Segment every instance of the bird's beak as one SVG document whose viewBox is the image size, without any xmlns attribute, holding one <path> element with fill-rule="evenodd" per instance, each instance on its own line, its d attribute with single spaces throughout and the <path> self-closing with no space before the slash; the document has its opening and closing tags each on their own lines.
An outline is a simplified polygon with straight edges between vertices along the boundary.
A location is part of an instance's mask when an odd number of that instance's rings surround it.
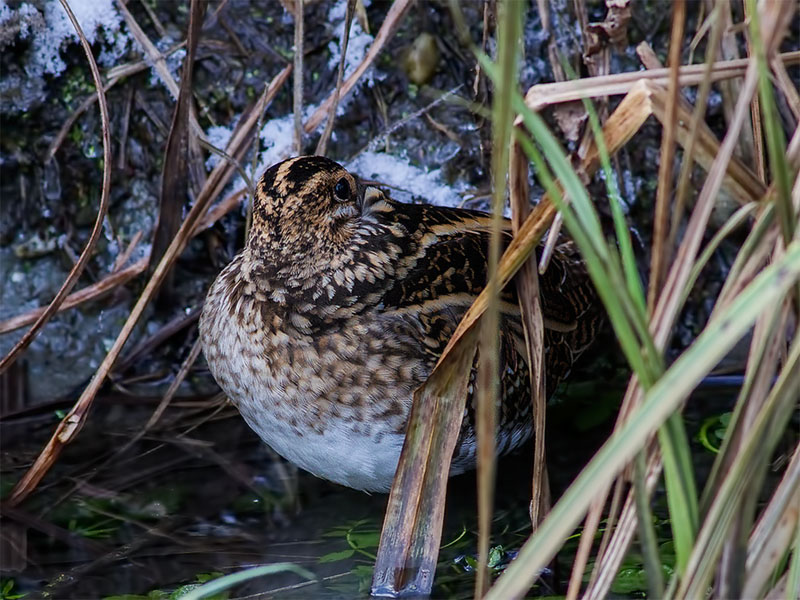
<svg viewBox="0 0 800 600">
<path fill-rule="evenodd" d="M 366 207 L 374 202 L 380 201 L 383 197 L 383 194 L 378 188 L 371 186 L 367 186 L 365 189 L 363 198 L 363 203 Z"/>
<path fill-rule="evenodd" d="M 368 216 L 370 213 L 372 208 L 384 199 L 384 195 L 377 187 L 371 186 L 365 186 L 363 189 L 363 193 L 361 196 L 361 205 L 360 207 L 362 216 Z"/>
</svg>

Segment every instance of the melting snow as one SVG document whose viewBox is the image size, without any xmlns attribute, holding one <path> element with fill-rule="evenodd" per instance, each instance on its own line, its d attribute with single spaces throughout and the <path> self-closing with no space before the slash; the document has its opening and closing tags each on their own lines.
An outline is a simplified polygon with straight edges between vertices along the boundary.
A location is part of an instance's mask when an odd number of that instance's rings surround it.
<svg viewBox="0 0 800 600">
<path fill-rule="evenodd" d="M 64 42 L 78 42 L 79 39 L 65 11 L 58 0 L 51 0 L 43 4 L 43 13 L 44 25 L 29 27 L 32 18 L 38 11 L 31 3 L 23 3 L 15 10 L 22 24 L 19 35 L 24 39 L 32 34 L 33 39 L 31 59 L 25 69 L 31 77 L 40 76 L 44 73 L 58 75 L 67 67 L 60 55 Z M 110 64 L 125 51 L 129 41 L 127 36 L 119 35 L 122 19 L 116 8 L 114 0 L 74 0 L 69 4 L 89 42 L 94 43 L 97 39 L 98 30 L 102 31 L 105 40 L 111 48 L 104 56 L 104 63 Z M 0 0 L 0 23 L 4 23 L 14 15 L 14 9 L 10 8 L 5 0 Z"/>
<path fill-rule="evenodd" d="M 395 186 L 408 193 L 422 198 L 429 203 L 441 206 L 459 206 L 462 202 L 461 193 L 466 192 L 466 186 L 461 183 L 450 186 L 442 178 L 440 169 L 428 171 L 410 164 L 406 159 L 388 154 L 370 151 L 362 153 L 346 165 L 348 169 L 365 179 L 372 179 L 391 186 Z M 393 196 L 400 200 L 404 198 L 393 189 Z"/>
</svg>

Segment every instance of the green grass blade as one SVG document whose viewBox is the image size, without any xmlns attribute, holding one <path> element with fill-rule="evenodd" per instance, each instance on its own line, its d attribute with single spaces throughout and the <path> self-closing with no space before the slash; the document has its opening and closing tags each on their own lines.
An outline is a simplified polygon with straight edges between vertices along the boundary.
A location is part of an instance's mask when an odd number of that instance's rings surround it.
<svg viewBox="0 0 800 600">
<path fill-rule="evenodd" d="M 697 490 L 694 478 L 689 443 L 681 414 L 676 412 L 667 419 L 665 425 L 659 429 L 659 439 L 661 447 L 666 491 L 678 573 L 682 573 L 685 569 L 690 557 L 698 528 L 699 514 L 697 499 Z"/>
<path fill-rule="evenodd" d="M 638 272 L 629 229 L 622 207 L 622 200 L 615 174 L 612 169 L 610 158 L 599 118 L 593 102 L 585 97 L 582 101 L 587 112 L 597 148 L 605 178 L 608 198 L 620 251 L 622 263 L 629 294 L 640 310 L 642 314 L 646 314 L 646 302 L 643 286 Z M 578 79 L 570 64 L 564 57 L 560 55 L 560 61 L 565 71 L 571 79 Z"/>
<path fill-rule="evenodd" d="M 200 600 L 221 592 L 254 578 L 281 573 L 292 572 L 308 580 L 315 580 L 315 575 L 309 571 L 292 563 L 275 563 L 273 564 L 247 569 L 212 580 L 180 596 L 180 600 Z"/>
<path fill-rule="evenodd" d="M 790 197 L 791 181 L 786 155 L 786 141 L 783 130 L 779 123 L 775 98 L 770 77 L 770 70 L 762 37 L 759 14 L 755 0 L 747 0 L 748 7 L 751 43 L 756 56 L 758 67 L 758 86 L 769 158 L 770 169 L 777 194 L 776 203 L 784 240 L 787 244 L 792 239 L 797 223 Z"/>
<path fill-rule="evenodd" d="M 600 267 L 594 259 L 585 237 L 591 236 L 591 231 L 579 232 L 570 210 L 592 212 L 583 219 L 581 223 L 599 222 L 595 209 L 586 195 L 584 203 L 571 194 L 586 191 L 564 154 L 559 156 L 560 147 L 540 117 L 525 106 L 520 97 L 515 106 L 544 149 L 552 167 L 573 199 L 573 206 L 567 207 L 560 205 L 565 224 L 581 249 L 589 271 L 608 312 L 616 332 L 627 331 L 626 356 L 646 391 L 663 372 L 662 356 L 655 346 L 647 325 L 643 291 L 639 287 L 640 301 L 636 301 L 629 291 L 627 274 L 624 281 L 615 247 L 606 248 L 609 260 Z M 688 562 L 698 525 L 697 489 L 694 479 L 689 442 L 680 415 L 674 415 L 659 434 L 664 460 L 665 480 L 679 571 Z M 628 325 L 623 321 L 617 306 L 622 307 L 629 320 Z M 601 232 L 599 240 L 593 240 L 595 245 L 606 245 Z"/>
<path fill-rule="evenodd" d="M 786 598 L 796 598 L 800 597 L 800 524 L 797 524 L 795 532 L 795 538 L 789 570 L 787 578 L 786 593 Z"/>
<path fill-rule="evenodd" d="M 677 597 L 703 597 L 716 570 L 720 554 L 747 492 L 752 487 L 759 488 L 765 474 L 767 464 L 796 406 L 798 390 L 800 386 L 800 338 L 795 338 L 785 364 L 765 403 L 755 418 L 718 491 L 714 497 L 699 534 L 685 576 L 678 589 Z M 779 273 L 790 285 L 798 280 L 786 275 L 793 270 L 789 268 Z M 800 257 L 800 241 L 795 241 L 788 247 Z M 786 259 L 776 264 L 788 266 Z"/>
<path fill-rule="evenodd" d="M 646 473 L 646 452 L 640 451 L 637 455 L 634 463 L 633 484 L 636 490 L 635 497 L 638 519 L 639 536 L 647 580 L 648 594 L 650 598 L 660 598 L 664 596 L 664 584 L 661 560 L 659 554 L 657 539 L 645 481 Z"/>
<path fill-rule="evenodd" d="M 603 234 L 598 215 L 583 185 L 560 146 L 539 115 L 529 109 L 517 93 L 514 106 L 542 149 L 541 154 L 533 143 L 523 144 L 523 148 L 536 164 L 539 176 L 563 216 L 565 224 L 580 249 L 591 277 L 608 313 L 612 324 L 625 354 L 644 389 L 648 390 L 663 372 L 663 359 L 649 331 L 643 292 L 639 284 L 631 294 L 630 277 L 638 274 L 622 265 L 616 247 L 608 245 Z M 673 415 L 658 436 L 663 450 L 665 479 L 679 570 L 688 562 L 698 525 L 698 505 L 688 438 L 679 415 Z M 547 181 L 548 171 L 543 164 L 542 154 L 547 156 L 549 164 L 573 202 L 567 207 L 558 193 L 551 194 L 556 187 L 554 181 Z M 614 181 L 606 151 L 607 180 Z M 485 67 L 491 77 L 498 76 L 490 64 Z M 620 223 L 627 232 L 627 227 L 621 219 Z M 628 260 L 633 261 L 632 250 Z M 600 130 L 598 138 L 603 138 Z"/>
<path fill-rule="evenodd" d="M 645 444 L 649 438 L 683 402 L 700 381 L 749 329 L 764 309 L 777 303 L 800 277 L 800 242 L 793 242 L 781 260 L 764 269 L 737 297 L 698 337 L 693 345 L 684 352 L 647 393 L 643 403 L 630 418 L 603 446 L 565 493 L 542 524 L 521 549 L 518 556 L 486 596 L 490 600 L 503 600 L 522 597 L 542 569 L 551 559 L 584 516 L 595 496 L 596 490 L 608 484 Z"/>
<path fill-rule="evenodd" d="M 476 418 L 478 497 L 478 563 L 474 597 L 481 598 L 489 588 L 490 576 L 488 567 L 495 480 L 497 409 L 500 390 L 499 369 L 499 342 L 500 322 L 498 265 L 501 252 L 501 236 L 502 214 L 506 196 L 506 177 L 508 172 L 511 132 L 513 126 L 512 97 L 517 79 L 517 75 L 523 4 L 515 0 L 502 0 L 497 3 L 497 62 L 495 66 L 501 76 L 495 81 L 492 109 L 492 167 L 494 186 L 488 268 L 488 306 L 481 323 L 480 357 L 476 382 L 477 399 Z"/>
</svg>

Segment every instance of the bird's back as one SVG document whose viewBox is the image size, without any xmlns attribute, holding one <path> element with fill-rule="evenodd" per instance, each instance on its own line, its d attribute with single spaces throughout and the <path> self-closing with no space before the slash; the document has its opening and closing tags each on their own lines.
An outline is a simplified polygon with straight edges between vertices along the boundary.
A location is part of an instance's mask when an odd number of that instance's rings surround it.
<svg viewBox="0 0 800 600">
<path fill-rule="evenodd" d="M 490 219 L 484 214 L 465 210 L 396 203 L 380 193 L 363 193 L 357 218 L 340 226 L 352 229 L 321 232 L 319 236 L 345 240 L 315 264 L 312 257 L 300 256 L 310 242 L 297 246 L 290 258 L 265 251 L 268 245 L 252 243 L 218 276 L 209 293 L 200 326 L 206 358 L 214 376 L 254 430 L 282 456 L 317 475 L 359 489 L 386 491 L 390 487 L 402 445 L 413 391 L 425 381 L 465 312 L 486 284 Z M 557 250 L 539 285 L 545 326 L 545 363 L 549 393 L 566 375 L 577 357 L 591 341 L 599 320 L 599 304 L 583 266 L 568 244 Z M 501 295 L 499 452 L 509 451 L 531 435 L 531 402 L 525 343 L 516 294 L 512 284 Z M 453 473 L 473 466 L 475 453 L 473 385 L 453 463 Z M 282 227 L 310 227 L 312 223 L 288 223 L 285 218 Z"/>
</svg>

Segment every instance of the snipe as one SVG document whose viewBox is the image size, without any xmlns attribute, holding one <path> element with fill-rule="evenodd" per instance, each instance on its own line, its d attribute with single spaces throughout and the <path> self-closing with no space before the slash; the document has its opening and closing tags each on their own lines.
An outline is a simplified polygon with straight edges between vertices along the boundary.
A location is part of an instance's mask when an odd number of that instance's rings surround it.
<svg viewBox="0 0 800 600">
<path fill-rule="evenodd" d="M 245 248 L 220 274 L 211 286 L 200 321 L 200 333 L 207 362 L 216 380 L 254 431 L 283 457 L 315 475 L 359 490 L 388 491 L 396 469 L 414 389 L 424 382 L 459 321 L 485 283 L 490 217 L 476 211 L 397 203 L 325 157 L 311 156 L 288 159 L 268 169 L 257 185 L 253 208 L 253 223 Z M 546 365 L 549 391 L 567 374 L 575 359 L 593 339 L 600 312 L 596 295 L 583 267 L 567 244 L 558 250 L 540 284 L 545 323 Z M 513 285 L 502 296 L 501 385 L 498 450 L 506 453 L 531 436 L 529 379 L 522 326 Z M 472 402 L 470 398 L 451 470 L 452 475 L 473 467 L 475 454 Z"/>
</svg>

